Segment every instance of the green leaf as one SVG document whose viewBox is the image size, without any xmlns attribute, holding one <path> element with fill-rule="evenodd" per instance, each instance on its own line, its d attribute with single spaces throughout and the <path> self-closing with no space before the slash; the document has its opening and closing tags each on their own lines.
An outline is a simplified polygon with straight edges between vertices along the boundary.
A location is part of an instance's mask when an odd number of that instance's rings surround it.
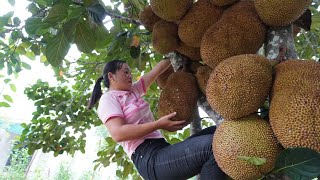
<svg viewBox="0 0 320 180">
<path fill-rule="evenodd" d="M 57 24 L 59 22 L 66 18 L 68 14 L 68 7 L 63 4 L 58 4 L 54 6 L 50 9 L 48 16 L 45 18 L 44 22 L 47 23 L 51 24 L 53 26 Z"/>
<path fill-rule="evenodd" d="M 40 55 L 40 47 L 36 44 L 32 44 L 32 46 L 30 48 L 32 52 L 36 55 Z"/>
<path fill-rule="evenodd" d="M 8 0 L 8 1 L 11 5 L 12 6 L 16 5 L 15 4 L 15 0 Z"/>
<path fill-rule="evenodd" d="M 4 102 L 0 102 L 0 107 L 10 107 L 10 105 L 8 103 Z"/>
<path fill-rule="evenodd" d="M 16 92 L 16 86 L 14 84 L 10 84 L 10 87 L 12 91 Z"/>
<path fill-rule="evenodd" d="M 318 28 L 319 30 L 320 26 L 320 13 L 313 15 L 312 18 L 311 30 L 313 31 Z"/>
<path fill-rule="evenodd" d="M 25 24 L 25 28 L 26 32 L 30 35 L 35 35 L 37 30 L 41 27 L 42 23 L 42 20 L 39 18 L 30 18 L 26 20 Z"/>
<path fill-rule="evenodd" d="M 21 21 L 18 17 L 14 17 L 13 20 L 15 26 L 19 26 L 21 22 Z"/>
<path fill-rule="evenodd" d="M 4 80 L 5 84 L 6 84 L 12 80 L 10 79 L 6 79 Z"/>
<path fill-rule="evenodd" d="M 14 13 L 15 12 L 11 11 L 6 14 L 0 17 L 0 28 L 1 28 L 8 24 L 9 22 L 9 21 L 13 15 Z"/>
<path fill-rule="evenodd" d="M 45 0 L 34 0 L 34 2 L 42 6 L 47 6 L 47 4 Z"/>
<path fill-rule="evenodd" d="M 69 50 L 70 46 L 69 42 L 62 30 L 60 33 L 59 33 L 49 41 L 47 46 L 46 47 L 46 55 L 47 59 L 52 66 L 59 66 L 62 61 L 67 54 Z"/>
<path fill-rule="evenodd" d="M 97 39 L 96 40 L 96 48 L 103 48 L 107 47 L 108 43 L 109 45 L 108 39 L 109 41 L 109 32 L 106 28 L 105 26 L 98 26 L 95 30 L 95 35 Z"/>
<path fill-rule="evenodd" d="M 90 53 L 95 48 L 95 44 L 96 38 L 90 28 L 87 22 L 83 21 L 76 26 L 76 28 L 74 42 L 75 42 L 78 48 L 81 52 Z"/>
<path fill-rule="evenodd" d="M 69 40 L 71 42 L 73 41 L 74 37 L 74 35 L 75 29 L 78 24 L 80 19 L 78 18 L 74 19 L 72 19 L 63 25 L 63 30 L 66 36 Z"/>
<path fill-rule="evenodd" d="M 289 176 L 292 180 L 309 180 L 317 177 L 320 176 L 320 153 L 317 152 L 308 148 L 288 148 L 281 152 L 278 158 L 276 163 L 275 172 L 282 172 Z"/>
<path fill-rule="evenodd" d="M 4 99 L 8 101 L 9 102 L 13 103 L 13 100 L 11 96 L 7 95 L 3 95 Z"/>
<path fill-rule="evenodd" d="M 24 62 L 21 62 L 23 68 L 24 67 L 26 69 L 31 70 L 31 66 L 28 64 Z"/>
<path fill-rule="evenodd" d="M 266 163 L 266 158 L 253 157 L 243 156 L 238 156 L 238 159 L 246 161 L 253 165 L 258 166 L 262 165 Z"/>
<path fill-rule="evenodd" d="M 37 7 L 35 3 L 30 3 L 27 8 L 29 12 L 33 14 L 33 15 L 39 12 L 39 8 Z"/>
</svg>

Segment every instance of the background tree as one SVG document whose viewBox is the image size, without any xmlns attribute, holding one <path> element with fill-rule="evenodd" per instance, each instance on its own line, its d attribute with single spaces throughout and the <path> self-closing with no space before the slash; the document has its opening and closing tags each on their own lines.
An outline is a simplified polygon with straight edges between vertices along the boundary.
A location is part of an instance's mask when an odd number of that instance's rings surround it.
<svg viewBox="0 0 320 180">
<path fill-rule="evenodd" d="M 0 78 L 10 85 L 11 89 L 15 92 L 15 85 L 10 83 L 9 75 L 14 74 L 18 75 L 22 69 L 32 69 L 29 61 L 25 61 L 20 57 L 24 56 L 31 60 L 39 57 L 44 66 L 51 66 L 60 85 L 56 87 L 51 87 L 45 82 L 39 81 L 31 87 L 25 89 L 25 93 L 29 99 L 33 100 L 37 109 L 34 114 L 30 124 L 23 124 L 24 130 L 21 137 L 21 141 L 28 145 L 28 150 L 30 154 L 39 149 L 45 152 L 53 152 L 56 156 L 65 152 L 72 155 L 77 151 L 84 152 L 85 144 L 86 130 L 102 124 L 95 112 L 86 110 L 86 105 L 95 81 L 101 74 L 104 63 L 114 59 L 122 59 L 127 61 L 130 67 L 133 67 L 133 74 L 135 78 L 140 77 L 145 71 L 149 71 L 164 56 L 155 52 L 151 43 L 151 33 L 143 28 L 138 18 L 139 13 L 149 3 L 145 0 L 113 0 L 105 6 L 104 2 L 93 0 L 76 1 L 62 0 L 35 0 L 30 2 L 27 8 L 31 15 L 24 23 L 10 11 L 0 18 L 0 69 L 6 69 L 7 74 L 0 74 Z M 312 6 L 308 7 L 312 13 L 312 25 L 310 31 L 301 30 L 294 39 L 297 54 L 301 58 L 318 60 L 320 56 L 320 25 L 319 0 L 314 0 Z M 113 141 L 110 137 L 106 137 L 106 145 L 98 154 L 99 158 L 95 162 L 99 165 L 107 166 L 111 163 L 118 163 L 117 176 L 124 178 L 131 175 L 134 179 L 139 177 L 129 159 L 125 157 L 123 149 Z M 150 104 L 153 111 L 156 112 L 160 91 L 156 84 L 152 84 L 148 94 L 145 98 Z M 175 133 L 165 133 L 166 138 L 172 143 L 178 142 L 190 135 L 190 130 L 186 128 L 183 132 Z M 75 44 L 82 55 L 79 59 L 66 59 L 70 47 Z M 200 99 L 198 104 L 207 111 L 210 117 L 216 117 L 215 112 L 206 105 L 205 99 Z M 3 107 L 9 107 L 13 99 L 7 95 L 3 95 L 3 100 L 0 104 Z M 199 129 L 201 123 L 195 121 L 191 129 Z M 16 2 L 12 0 L 7 1 L 14 6 Z M 207 126 L 208 121 L 202 121 L 202 125 Z"/>
</svg>

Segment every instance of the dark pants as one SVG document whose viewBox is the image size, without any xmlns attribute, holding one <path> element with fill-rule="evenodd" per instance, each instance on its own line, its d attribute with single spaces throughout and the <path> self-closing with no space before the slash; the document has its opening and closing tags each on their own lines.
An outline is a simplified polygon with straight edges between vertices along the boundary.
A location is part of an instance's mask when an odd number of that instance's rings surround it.
<svg viewBox="0 0 320 180">
<path fill-rule="evenodd" d="M 141 176 L 146 180 L 180 180 L 187 179 L 196 175 L 200 174 L 202 180 L 223 180 L 227 177 L 220 169 L 215 161 L 212 151 L 212 140 L 215 127 L 213 126 L 203 130 L 196 134 L 191 136 L 183 141 L 182 142 L 171 145 L 164 140 L 166 139 L 147 139 L 140 145 L 137 148 L 132 156 L 132 159 Z"/>
</svg>

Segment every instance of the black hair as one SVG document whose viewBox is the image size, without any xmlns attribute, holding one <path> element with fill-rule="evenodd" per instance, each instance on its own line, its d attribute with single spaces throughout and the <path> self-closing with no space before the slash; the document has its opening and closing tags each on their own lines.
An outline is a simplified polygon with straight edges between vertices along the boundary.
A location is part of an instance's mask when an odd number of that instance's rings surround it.
<svg viewBox="0 0 320 180">
<path fill-rule="evenodd" d="M 126 63 L 125 61 L 121 60 L 111 60 L 113 61 L 109 61 L 105 66 L 103 70 L 102 76 L 98 78 L 96 82 L 90 99 L 87 108 L 90 110 L 95 105 L 102 95 L 101 86 L 101 84 L 102 80 L 105 86 L 105 87 L 109 88 L 110 84 L 110 82 L 108 78 L 108 73 L 110 72 L 113 74 L 117 73 L 115 72 L 121 69 L 122 65 Z"/>
</svg>

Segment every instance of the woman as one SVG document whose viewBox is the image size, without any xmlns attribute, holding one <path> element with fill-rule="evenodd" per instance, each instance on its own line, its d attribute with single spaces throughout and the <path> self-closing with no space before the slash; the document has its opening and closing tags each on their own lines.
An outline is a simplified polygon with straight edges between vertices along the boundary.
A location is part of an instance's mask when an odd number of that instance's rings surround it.
<svg viewBox="0 0 320 180">
<path fill-rule="evenodd" d="M 96 82 L 88 107 L 90 109 L 99 99 L 99 104 L 97 112 L 99 117 L 107 128 L 112 138 L 122 146 L 127 154 L 132 160 L 140 174 L 143 178 L 153 180 L 157 179 L 172 180 L 186 179 L 194 176 L 200 173 L 202 179 L 215 179 L 217 180 L 224 179 L 225 175 L 216 164 L 212 152 L 212 138 L 215 127 L 208 128 L 195 135 L 191 136 L 182 142 L 172 145 L 166 142 L 159 130 L 175 131 L 180 130 L 187 125 L 185 120 L 177 121 L 169 120 L 177 114 L 174 112 L 163 117 L 155 121 L 149 106 L 147 102 L 142 99 L 150 85 L 154 82 L 156 78 L 170 66 L 170 60 L 162 60 L 149 72 L 144 75 L 137 82 L 133 83 L 130 68 L 124 61 L 118 60 L 114 60 L 107 63 L 103 70 L 103 74 Z M 101 89 L 101 80 L 108 89 L 103 95 Z"/>
</svg>

